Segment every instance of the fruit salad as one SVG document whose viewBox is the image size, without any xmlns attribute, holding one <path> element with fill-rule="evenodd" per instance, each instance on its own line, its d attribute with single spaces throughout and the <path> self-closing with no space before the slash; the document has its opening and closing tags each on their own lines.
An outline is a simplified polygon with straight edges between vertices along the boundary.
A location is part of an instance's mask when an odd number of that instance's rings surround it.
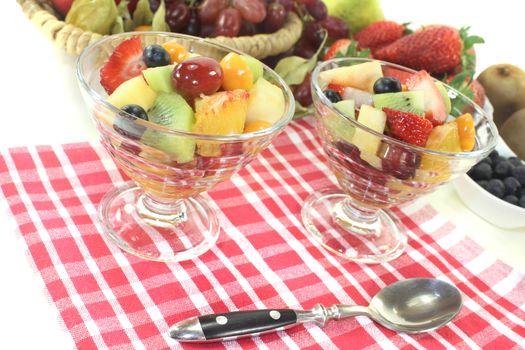
<svg viewBox="0 0 525 350">
<path fill-rule="evenodd" d="M 442 152 L 468 152 L 474 150 L 476 134 L 473 116 L 469 113 L 463 113 L 455 118 L 450 115 L 452 105 L 446 89 L 443 84 L 435 80 L 424 70 L 415 73 L 399 70 L 391 66 L 382 66 L 379 60 L 339 67 L 323 71 L 318 76 L 324 95 L 340 112 L 377 133 L 386 135 L 408 144 Z M 361 155 L 361 159 L 382 170 L 388 168 L 390 164 L 385 164 L 385 152 L 393 152 L 381 142 L 381 138 L 365 129 L 355 127 L 347 120 L 333 116 L 326 121 L 335 132 L 338 138 L 358 148 Z M 393 172 L 398 178 L 405 179 L 415 176 L 415 165 L 425 167 L 425 159 L 418 158 L 413 161 L 412 169 Z"/>
<path fill-rule="evenodd" d="M 200 138 L 182 137 L 175 134 L 161 133 L 150 127 L 148 123 L 153 123 L 170 129 L 201 134 L 226 135 L 239 134 L 257 131 L 269 128 L 281 118 L 285 111 L 285 99 L 282 89 L 265 79 L 262 64 L 252 57 L 232 52 L 219 59 L 203 56 L 190 52 L 175 39 L 161 44 L 143 45 L 140 37 L 136 36 L 123 41 L 116 47 L 100 71 L 100 83 L 108 94 L 107 101 L 122 111 L 116 117 L 105 121 L 118 133 L 126 139 L 130 139 L 168 155 L 170 160 L 180 163 L 187 163 L 192 161 L 196 155 L 208 157 L 219 156 L 225 151 L 214 141 L 207 141 Z"/>
</svg>

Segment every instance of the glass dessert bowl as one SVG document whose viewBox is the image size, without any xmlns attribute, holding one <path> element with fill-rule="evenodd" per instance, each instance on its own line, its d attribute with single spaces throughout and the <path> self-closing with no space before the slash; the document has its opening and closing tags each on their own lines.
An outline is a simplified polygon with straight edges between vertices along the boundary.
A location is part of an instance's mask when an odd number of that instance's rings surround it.
<svg viewBox="0 0 525 350">
<path fill-rule="evenodd" d="M 276 73 L 256 60 L 224 46 L 210 43 L 203 39 L 179 34 L 150 32 L 146 33 L 124 33 L 105 38 L 86 48 L 78 59 L 77 74 L 81 91 L 101 138 L 101 142 L 118 166 L 133 182 L 109 192 L 103 199 L 99 208 L 99 217 L 102 224 L 103 234 L 125 251 L 145 259 L 168 262 L 188 260 L 200 255 L 215 244 L 220 231 L 216 210 L 213 204 L 201 194 L 227 179 L 255 158 L 290 121 L 294 111 L 294 102 L 289 88 Z"/>
<path fill-rule="evenodd" d="M 433 79 L 425 71 L 419 72 L 390 63 L 360 58 L 343 58 L 324 62 L 316 67 L 312 75 L 311 85 L 315 111 L 315 124 L 331 170 L 339 183 L 340 190 L 325 189 L 311 195 L 302 207 L 302 219 L 307 232 L 325 248 L 347 259 L 364 263 L 380 263 L 395 259 L 405 250 L 407 240 L 399 221 L 389 208 L 415 199 L 462 175 L 494 149 L 498 136 L 496 127 L 484 110 L 458 91 Z"/>
</svg>

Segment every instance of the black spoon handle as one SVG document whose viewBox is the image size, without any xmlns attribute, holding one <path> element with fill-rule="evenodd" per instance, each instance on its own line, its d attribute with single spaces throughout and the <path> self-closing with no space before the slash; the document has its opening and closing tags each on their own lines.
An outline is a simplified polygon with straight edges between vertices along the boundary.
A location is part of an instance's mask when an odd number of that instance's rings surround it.
<svg viewBox="0 0 525 350">
<path fill-rule="evenodd" d="M 227 338 L 237 337 L 245 335 L 249 335 L 271 331 L 283 327 L 294 325 L 297 321 L 297 316 L 294 310 L 287 309 L 271 309 L 266 310 L 241 311 L 202 316 L 198 317 L 202 330 L 206 340 L 221 340 Z"/>
</svg>

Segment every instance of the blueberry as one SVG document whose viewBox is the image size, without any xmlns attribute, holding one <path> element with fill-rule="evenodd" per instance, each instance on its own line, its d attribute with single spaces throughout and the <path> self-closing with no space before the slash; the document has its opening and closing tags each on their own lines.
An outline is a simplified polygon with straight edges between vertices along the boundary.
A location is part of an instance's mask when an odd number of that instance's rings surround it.
<svg viewBox="0 0 525 350">
<path fill-rule="evenodd" d="M 507 159 L 503 157 L 498 155 L 491 158 L 492 160 L 492 165 L 494 169 L 499 163 L 503 162 L 507 162 Z"/>
<path fill-rule="evenodd" d="M 477 181 L 482 180 L 490 180 L 492 176 L 492 169 L 490 165 L 486 163 L 478 163 L 468 172 L 469 176 L 473 179 Z"/>
<path fill-rule="evenodd" d="M 503 180 L 503 182 L 505 186 L 505 194 L 508 195 L 516 195 L 521 188 L 521 186 L 519 182 L 513 177 L 508 177 Z"/>
<path fill-rule="evenodd" d="M 134 104 L 129 104 L 122 107 L 121 110 L 136 117 L 147 121 L 148 120 L 148 116 L 146 112 L 141 106 Z"/>
<path fill-rule="evenodd" d="M 525 195 L 522 195 L 519 200 L 518 205 L 522 207 L 523 208 L 525 208 Z"/>
<path fill-rule="evenodd" d="M 151 44 L 146 47 L 143 52 L 143 59 L 148 67 L 156 67 L 168 65 L 171 63 L 171 57 L 167 51 L 161 46 L 157 44 Z"/>
<path fill-rule="evenodd" d="M 494 176 L 498 178 L 503 179 L 510 175 L 511 171 L 511 170 L 514 166 L 508 161 L 504 160 L 497 163 L 493 166 L 493 170 Z"/>
<path fill-rule="evenodd" d="M 511 204 L 515 205 L 519 205 L 519 199 L 514 195 L 507 195 L 502 199 L 505 201 Z"/>
<path fill-rule="evenodd" d="M 491 167 L 493 163 L 491 158 L 489 157 L 487 157 L 483 159 L 478 163 L 486 163 L 490 165 Z"/>
<path fill-rule="evenodd" d="M 377 79 L 373 86 L 373 90 L 375 94 L 390 93 L 398 92 L 402 91 L 402 87 L 400 82 L 398 79 L 391 77 L 384 77 Z"/>
<path fill-rule="evenodd" d="M 475 182 L 481 187 L 485 189 L 486 189 L 486 188 L 488 184 L 488 180 L 479 180 Z"/>
<path fill-rule="evenodd" d="M 324 92 L 326 97 L 333 103 L 336 103 L 342 100 L 342 98 L 340 94 L 337 91 L 329 89 Z"/>
<path fill-rule="evenodd" d="M 488 182 L 486 190 L 495 196 L 499 198 L 503 198 L 505 191 L 505 186 L 503 182 L 499 179 L 492 179 Z"/>
<path fill-rule="evenodd" d="M 130 104 L 122 107 L 121 110 L 127 113 L 122 113 L 118 114 L 115 120 L 113 127 L 114 130 L 123 136 L 133 140 L 139 140 L 142 136 L 145 130 L 144 126 L 136 124 L 134 119 L 127 114 L 130 114 L 137 118 L 148 120 L 147 114 L 143 108 L 138 105 Z"/>
<path fill-rule="evenodd" d="M 515 157 L 509 157 L 508 160 L 511 164 L 515 166 L 520 166 L 525 164 L 519 159 L 520 158 Z"/>
<path fill-rule="evenodd" d="M 493 159 L 496 157 L 499 157 L 499 152 L 497 150 L 493 150 L 489 155 L 490 158 Z"/>
<path fill-rule="evenodd" d="M 521 166 L 514 167 L 511 171 L 511 176 L 517 179 L 522 186 L 525 186 L 525 165 L 519 165 Z"/>
</svg>

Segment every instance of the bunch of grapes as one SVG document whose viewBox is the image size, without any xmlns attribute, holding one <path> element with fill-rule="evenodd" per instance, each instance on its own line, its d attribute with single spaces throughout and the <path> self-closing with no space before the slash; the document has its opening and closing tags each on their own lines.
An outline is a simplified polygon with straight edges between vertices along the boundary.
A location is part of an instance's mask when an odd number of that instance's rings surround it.
<svg viewBox="0 0 525 350">
<path fill-rule="evenodd" d="M 166 8 L 166 22 L 172 32 L 180 32 L 192 35 L 204 37 L 227 36 L 232 37 L 245 35 L 250 36 L 259 33 L 272 33 L 283 27 L 289 11 L 293 8 L 294 0 L 169 0 L 165 0 Z M 154 13 L 159 8 L 160 0 L 149 0 L 151 9 Z"/>
<path fill-rule="evenodd" d="M 323 41 L 326 32 L 330 40 L 348 37 L 349 31 L 348 27 L 344 21 L 339 18 L 332 16 L 328 16 L 327 8 L 322 0 L 296 0 L 296 11 L 303 20 L 304 26 L 303 35 L 295 47 L 294 54 L 306 58 L 310 58 L 317 50 Z"/>
</svg>

